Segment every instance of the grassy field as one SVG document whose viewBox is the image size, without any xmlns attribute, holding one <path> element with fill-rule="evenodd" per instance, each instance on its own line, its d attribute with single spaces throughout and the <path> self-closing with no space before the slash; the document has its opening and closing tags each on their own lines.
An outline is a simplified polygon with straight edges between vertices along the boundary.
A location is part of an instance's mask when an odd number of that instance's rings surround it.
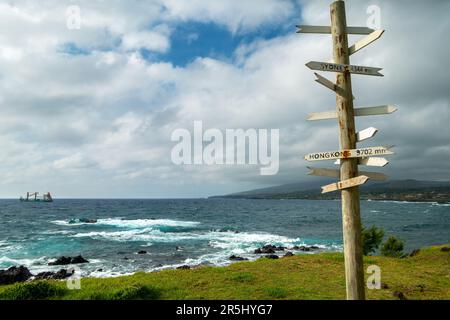
<svg viewBox="0 0 450 320">
<path fill-rule="evenodd" d="M 345 299 L 344 264 L 343 255 L 339 253 L 324 253 L 312 255 L 302 255 L 282 258 L 278 260 L 260 259 L 254 262 L 240 262 L 223 268 L 207 267 L 190 270 L 170 270 L 154 273 L 138 273 L 131 276 L 108 279 L 97 279 L 87 278 L 81 280 L 81 290 L 68 290 L 64 281 L 37 281 L 0 287 L 0 299 L 208 299 L 222 299 L 226 300 L 243 299 Z M 378 265 L 382 272 L 382 283 L 388 287 L 380 290 L 367 290 L 367 299 L 399 299 L 393 296 L 395 291 L 400 291 L 409 299 L 450 299 L 450 253 L 441 251 L 441 247 L 421 249 L 419 255 L 402 259 L 379 257 L 365 257 L 365 266 Z"/>
</svg>

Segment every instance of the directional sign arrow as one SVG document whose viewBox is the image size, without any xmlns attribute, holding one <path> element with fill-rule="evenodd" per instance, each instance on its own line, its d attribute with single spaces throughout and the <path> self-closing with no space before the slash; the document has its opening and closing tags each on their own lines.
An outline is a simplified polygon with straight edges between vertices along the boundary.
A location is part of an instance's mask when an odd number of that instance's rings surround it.
<svg viewBox="0 0 450 320">
<path fill-rule="evenodd" d="M 354 44 L 354 45 L 349 48 L 349 55 L 352 55 L 369 45 L 380 38 L 385 31 L 386 30 L 376 30 L 371 33 L 367 36 Z M 328 61 L 331 63 L 334 63 L 334 59 L 332 59 Z"/>
<path fill-rule="evenodd" d="M 369 179 L 369 177 L 362 175 L 361 176 L 354 178 L 335 183 L 322 187 L 322 194 L 332 192 L 334 191 L 346 189 L 358 186 L 365 184 Z"/>
<path fill-rule="evenodd" d="M 320 84 L 333 91 L 342 96 L 344 96 L 344 90 L 340 87 L 335 84 L 331 81 L 317 73 L 314 73 L 317 78 L 315 81 Z M 354 95 L 353 98 L 354 99 L 355 99 Z"/>
<path fill-rule="evenodd" d="M 314 73 L 317 78 L 315 81 L 321 84 L 331 90 L 336 92 L 339 88 L 336 84 L 329 80 L 317 73 Z"/>
<path fill-rule="evenodd" d="M 357 142 L 361 142 L 371 138 L 377 134 L 378 131 L 379 130 L 373 127 L 370 127 L 357 133 Z"/>
<path fill-rule="evenodd" d="M 351 55 L 357 52 L 365 47 L 369 45 L 381 37 L 385 30 L 376 30 L 364 38 L 357 42 L 352 46 L 349 49 L 349 55 Z"/>
<path fill-rule="evenodd" d="M 367 67 L 363 66 L 349 65 L 340 64 L 325 62 L 311 61 L 306 64 L 307 67 L 313 70 L 325 71 L 332 72 L 339 72 L 343 73 L 345 72 L 349 72 L 353 74 L 358 74 L 374 76 L 384 76 L 379 71 L 383 69 L 381 68 Z"/>
<path fill-rule="evenodd" d="M 331 34 L 331 27 L 329 26 L 315 26 L 297 25 L 296 27 L 300 29 L 296 32 L 299 33 L 306 33 L 325 34 Z M 375 31 L 375 30 L 370 28 L 364 27 L 347 27 L 347 33 L 350 34 L 364 35 L 368 35 Z"/>
<path fill-rule="evenodd" d="M 340 178 L 340 170 L 336 169 L 319 168 L 309 167 L 307 168 L 311 171 L 307 175 L 320 176 L 325 177 Z M 378 181 L 385 181 L 389 178 L 384 174 L 382 173 L 372 172 L 360 171 L 359 173 L 362 175 L 368 176 L 370 179 Z"/>
<path fill-rule="evenodd" d="M 368 107 L 358 108 L 354 109 L 354 116 L 365 116 L 382 115 L 394 113 L 397 109 L 396 107 L 389 105 L 383 105 L 385 106 Z M 312 121 L 319 120 L 338 119 L 337 111 L 326 111 L 328 112 L 313 113 L 309 114 L 307 120 Z"/>
<path fill-rule="evenodd" d="M 358 164 L 361 165 L 377 167 L 385 167 L 389 162 L 387 159 L 378 157 L 365 157 L 367 158 L 362 158 L 358 159 Z M 341 161 L 339 158 L 335 163 L 335 164 L 340 165 Z"/>
<path fill-rule="evenodd" d="M 313 153 L 305 156 L 305 160 L 310 161 L 314 161 L 333 160 L 340 159 L 357 158 L 375 156 L 391 155 L 395 153 L 389 150 L 394 147 L 392 146 L 383 147 L 385 146 L 381 146 L 377 147 L 373 147 L 357 149 L 350 150 L 346 150 L 323 152 Z"/>
</svg>

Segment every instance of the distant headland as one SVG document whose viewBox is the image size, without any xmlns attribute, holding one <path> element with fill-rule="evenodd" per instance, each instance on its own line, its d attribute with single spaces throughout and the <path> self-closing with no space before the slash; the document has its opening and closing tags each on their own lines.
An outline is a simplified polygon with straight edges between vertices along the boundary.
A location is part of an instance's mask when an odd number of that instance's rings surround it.
<svg viewBox="0 0 450 320">
<path fill-rule="evenodd" d="M 388 182 L 376 183 L 371 183 L 364 187 L 360 188 L 361 200 L 386 201 L 430 202 L 443 203 L 450 203 L 450 181 L 430 181 L 408 180 L 393 180 Z M 339 193 L 321 194 L 320 190 L 320 186 L 327 182 L 319 182 L 311 182 L 295 183 L 248 191 L 219 196 L 215 196 L 210 198 L 254 199 L 297 199 L 320 200 L 333 200 L 341 198 Z"/>
</svg>

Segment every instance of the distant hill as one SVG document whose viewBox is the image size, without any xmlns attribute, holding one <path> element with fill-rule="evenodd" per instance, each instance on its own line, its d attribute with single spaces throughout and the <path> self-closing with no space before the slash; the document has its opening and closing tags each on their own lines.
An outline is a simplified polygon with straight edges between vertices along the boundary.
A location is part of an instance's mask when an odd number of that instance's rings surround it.
<svg viewBox="0 0 450 320">
<path fill-rule="evenodd" d="M 361 199 L 382 200 L 411 201 L 450 203 L 450 181 L 423 181 L 422 180 L 395 180 L 384 182 L 371 182 L 361 188 Z M 322 179 L 321 181 L 296 183 L 288 184 L 226 195 L 213 197 L 214 198 L 256 199 L 308 199 L 315 200 L 338 199 L 340 193 L 332 193 L 321 195 L 321 187 L 331 181 Z"/>
</svg>

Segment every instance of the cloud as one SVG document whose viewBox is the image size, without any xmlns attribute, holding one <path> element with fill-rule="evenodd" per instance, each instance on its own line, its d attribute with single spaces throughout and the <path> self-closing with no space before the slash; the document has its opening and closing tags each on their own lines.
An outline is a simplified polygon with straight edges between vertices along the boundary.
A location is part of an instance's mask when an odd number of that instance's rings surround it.
<svg viewBox="0 0 450 320">
<path fill-rule="evenodd" d="M 70 169 L 68 170 L 75 169 L 83 169 L 90 168 L 96 165 L 95 164 L 95 163 L 86 159 L 85 159 L 83 155 L 79 153 L 75 153 L 77 154 L 70 155 L 64 158 L 54 161 L 54 168 L 59 170 Z"/>
<path fill-rule="evenodd" d="M 169 41 L 170 30 L 165 26 L 159 26 L 154 29 L 156 31 L 143 31 L 126 34 L 122 39 L 122 45 L 125 50 L 138 50 L 144 48 L 148 50 L 157 52 L 164 53 L 168 51 L 170 47 L 170 39 Z"/>
<path fill-rule="evenodd" d="M 65 16 L 67 4 L 59 1 L 17 1 L 16 5 L 0 4 L 0 29 L 9 31 L 0 35 L 0 108 L 0 144 L 2 148 L 0 175 L 2 195 L 14 197 L 31 188 L 55 191 L 58 196 L 140 197 L 201 196 L 235 191 L 253 187 L 306 180 L 306 163 L 302 157 L 309 152 L 338 149 L 337 124 L 332 121 L 309 123 L 304 120 L 308 113 L 334 109 L 335 97 L 331 92 L 315 83 L 313 73 L 303 65 L 310 60 L 328 60 L 331 56 L 331 38 L 326 35 L 307 35 L 279 34 L 267 39 L 258 38 L 258 28 L 280 23 L 300 5 L 302 14 L 301 23 L 329 25 L 328 1 L 322 1 L 229 1 L 79 1 L 83 22 L 80 30 L 67 30 Z M 353 76 L 355 103 L 359 106 L 394 104 L 400 109 L 394 115 L 356 119 L 358 129 L 374 126 L 380 129 L 379 135 L 363 145 L 396 145 L 396 154 L 385 171 L 394 178 L 449 179 L 450 121 L 448 82 L 450 75 L 441 64 L 450 54 L 450 46 L 442 41 L 450 31 L 450 25 L 446 16 L 450 3 L 438 2 L 432 5 L 418 1 L 377 1 L 381 9 L 383 27 L 388 29 L 381 39 L 351 58 L 354 64 L 384 67 L 385 78 Z M 202 120 L 206 128 L 257 128 L 280 129 L 280 173 L 273 177 L 260 177 L 259 166 L 234 167 L 174 166 L 171 161 L 171 133 L 178 128 L 192 129 L 195 120 Z M 190 21 L 212 23 L 224 26 L 234 33 L 251 35 L 227 58 L 198 57 L 184 67 L 178 67 L 163 58 L 165 53 L 170 51 L 172 38 L 178 26 Z M 365 26 L 367 2 L 347 1 L 349 24 Z M 142 48 L 156 54 L 149 57 L 142 56 Z M 333 80 L 333 73 L 323 75 Z M 433 28 L 418 28 L 419 24 Z"/>
<path fill-rule="evenodd" d="M 226 26 L 232 33 L 244 32 L 269 24 L 279 23 L 291 15 L 295 7 L 291 1 L 283 0 L 248 0 L 244 1 L 238 0 L 216 1 L 193 0 L 189 1 L 179 0 L 164 0 L 163 4 L 166 9 L 169 16 L 175 20 L 188 21 L 211 22 Z"/>
</svg>

